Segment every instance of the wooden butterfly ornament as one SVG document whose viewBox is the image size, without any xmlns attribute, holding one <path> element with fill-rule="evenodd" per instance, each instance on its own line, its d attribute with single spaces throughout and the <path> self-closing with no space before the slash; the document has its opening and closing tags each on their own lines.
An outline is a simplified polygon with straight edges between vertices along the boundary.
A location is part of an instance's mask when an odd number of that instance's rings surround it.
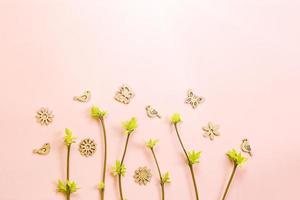
<svg viewBox="0 0 300 200">
<path fill-rule="evenodd" d="M 42 147 L 38 149 L 34 149 L 33 152 L 33 153 L 41 155 L 47 155 L 50 151 L 50 143 L 45 143 Z"/>
<path fill-rule="evenodd" d="M 194 110 L 200 103 L 203 103 L 205 99 L 203 98 L 205 97 L 198 96 L 194 94 L 191 90 L 188 90 L 187 95 L 187 99 L 186 97 L 185 103 L 190 104 Z"/>
<path fill-rule="evenodd" d="M 116 93 L 114 98 L 119 102 L 125 104 L 129 104 L 131 99 L 135 96 L 135 93 L 131 90 L 129 86 L 125 85 L 122 85 Z"/>
</svg>

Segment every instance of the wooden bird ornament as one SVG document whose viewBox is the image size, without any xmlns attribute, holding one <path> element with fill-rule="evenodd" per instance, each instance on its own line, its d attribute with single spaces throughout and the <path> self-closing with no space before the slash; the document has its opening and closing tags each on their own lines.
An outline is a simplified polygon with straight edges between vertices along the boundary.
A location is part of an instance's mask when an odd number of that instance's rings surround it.
<svg viewBox="0 0 300 200">
<path fill-rule="evenodd" d="M 156 117 L 161 118 L 161 117 L 157 111 L 158 110 L 156 110 L 152 107 L 149 105 L 147 106 L 146 107 L 147 116 L 151 118 L 152 118 Z"/>
<path fill-rule="evenodd" d="M 45 143 L 42 147 L 38 149 L 34 149 L 33 152 L 33 153 L 41 155 L 47 155 L 50 151 L 50 143 Z"/>
<path fill-rule="evenodd" d="M 253 155 L 251 149 L 251 147 L 248 141 L 248 139 L 244 139 L 242 140 L 241 149 L 242 151 L 249 154 L 251 157 Z"/>
<path fill-rule="evenodd" d="M 85 90 L 83 94 L 79 96 L 75 96 L 73 99 L 80 102 L 84 102 L 84 103 L 89 101 L 91 97 L 91 92 L 87 90 L 86 92 Z"/>
</svg>

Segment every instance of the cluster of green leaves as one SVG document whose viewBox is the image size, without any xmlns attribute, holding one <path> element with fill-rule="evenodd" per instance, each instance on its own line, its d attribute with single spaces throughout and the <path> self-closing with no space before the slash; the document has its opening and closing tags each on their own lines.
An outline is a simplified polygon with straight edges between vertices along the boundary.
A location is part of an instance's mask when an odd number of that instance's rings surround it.
<svg viewBox="0 0 300 200">
<path fill-rule="evenodd" d="M 105 111 L 100 110 L 100 108 L 96 106 L 92 106 L 91 111 L 91 116 L 98 119 L 100 118 L 104 118 L 107 114 L 107 112 Z"/>
<path fill-rule="evenodd" d="M 120 175 L 125 176 L 126 170 L 126 168 L 124 164 L 120 164 L 122 163 L 118 160 L 117 160 L 114 167 L 112 167 L 112 174 L 115 176 Z"/>
<path fill-rule="evenodd" d="M 150 139 L 146 142 L 146 146 L 151 149 L 153 149 L 155 145 L 160 141 L 155 139 L 154 139 Z"/>
<path fill-rule="evenodd" d="M 131 133 L 138 127 L 137 120 L 137 119 L 133 117 L 134 118 L 132 118 L 128 121 L 123 122 L 123 125 L 122 123 L 124 130 L 125 128 L 125 133 L 126 135 Z"/>
<path fill-rule="evenodd" d="M 170 173 L 168 172 L 166 172 L 166 173 L 162 175 L 162 182 L 163 184 L 168 183 L 172 182 L 171 181 L 170 177 Z"/>
<path fill-rule="evenodd" d="M 105 187 L 105 183 L 101 181 L 98 185 L 98 189 L 101 190 L 103 190 Z"/>
<path fill-rule="evenodd" d="M 199 163 L 199 158 L 201 157 L 201 153 L 203 152 L 199 151 L 198 152 L 193 150 L 189 152 L 188 151 L 188 155 L 189 163 L 193 165 L 194 164 Z"/>
<path fill-rule="evenodd" d="M 69 146 L 73 143 L 75 143 L 75 139 L 78 137 L 74 136 L 73 137 L 72 131 L 70 129 L 66 128 L 65 131 L 65 135 L 64 140 L 67 146 Z"/>
<path fill-rule="evenodd" d="M 227 154 L 228 158 L 238 166 L 241 165 L 247 161 L 247 158 L 242 155 L 242 154 L 238 152 L 234 149 L 230 150 Z"/>
<path fill-rule="evenodd" d="M 79 188 L 77 184 L 73 181 L 66 181 L 58 180 L 57 189 L 57 191 L 65 194 L 70 194 L 76 192 Z"/>
<path fill-rule="evenodd" d="M 172 115 L 171 118 L 171 123 L 176 124 L 182 121 L 181 119 L 181 115 L 178 113 L 176 113 Z"/>
</svg>

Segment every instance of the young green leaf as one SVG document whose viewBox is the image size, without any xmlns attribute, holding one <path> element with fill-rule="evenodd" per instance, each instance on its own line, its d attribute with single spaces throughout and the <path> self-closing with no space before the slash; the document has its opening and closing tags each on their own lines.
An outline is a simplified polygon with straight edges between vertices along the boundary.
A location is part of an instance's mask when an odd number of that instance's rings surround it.
<svg viewBox="0 0 300 200">
<path fill-rule="evenodd" d="M 146 146 L 151 149 L 155 148 L 154 147 L 158 142 L 159 141 L 155 139 L 151 139 L 146 142 Z"/>
<path fill-rule="evenodd" d="M 129 134 L 133 132 L 137 127 L 138 126 L 137 121 L 137 119 L 133 117 L 134 118 L 132 118 L 128 121 L 123 122 L 123 127 L 125 130 L 125 134 Z"/>
<path fill-rule="evenodd" d="M 237 165 L 239 165 L 237 166 L 241 165 L 247 161 L 247 158 L 245 157 L 240 153 L 239 153 L 234 149 L 230 150 L 227 154 L 228 158 Z"/>
<path fill-rule="evenodd" d="M 67 146 L 72 145 L 70 144 L 75 143 L 75 141 L 76 137 L 72 135 L 72 131 L 70 129 L 66 128 L 65 131 L 65 135 L 64 140 Z"/>
<path fill-rule="evenodd" d="M 67 193 L 67 186 L 62 180 L 58 180 L 57 187 L 57 191 L 63 193 Z"/>
<path fill-rule="evenodd" d="M 188 152 L 188 156 L 189 162 L 190 164 L 194 164 L 199 163 L 199 159 L 201 155 L 201 151 L 195 152 L 197 151 L 192 150 L 191 152 Z"/>
<path fill-rule="evenodd" d="M 103 190 L 105 187 L 105 183 L 101 181 L 98 185 L 98 189 L 101 190 Z"/>
<path fill-rule="evenodd" d="M 107 112 L 103 111 L 101 111 L 99 107 L 95 106 L 92 106 L 91 111 L 91 116 L 98 119 L 101 118 L 105 117 L 107 114 Z"/>
<path fill-rule="evenodd" d="M 71 193 L 72 193 L 76 192 L 79 188 L 77 184 L 73 181 L 67 181 L 67 185 L 70 192 Z"/>
<path fill-rule="evenodd" d="M 126 170 L 126 168 L 124 164 L 120 164 L 122 163 L 118 160 L 117 160 L 114 167 L 112 168 L 112 172 L 113 176 L 115 176 L 120 175 L 125 176 Z"/>
<path fill-rule="evenodd" d="M 171 123 L 176 124 L 180 122 L 181 122 L 181 115 L 178 113 L 176 113 L 172 115 L 171 118 Z"/>
<path fill-rule="evenodd" d="M 162 175 L 162 183 L 170 183 L 171 182 L 170 177 L 170 173 L 168 172 Z"/>
</svg>

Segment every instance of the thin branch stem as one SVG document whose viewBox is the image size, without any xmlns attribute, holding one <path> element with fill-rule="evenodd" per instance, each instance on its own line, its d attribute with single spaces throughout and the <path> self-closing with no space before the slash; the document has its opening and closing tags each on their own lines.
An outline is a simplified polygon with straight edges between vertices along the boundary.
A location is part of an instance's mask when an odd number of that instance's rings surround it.
<svg viewBox="0 0 300 200">
<path fill-rule="evenodd" d="M 184 146 L 182 141 L 178 130 L 177 123 L 174 124 L 174 125 L 178 139 L 181 145 L 182 149 L 183 150 L 187 160 L 189 168 L 190 168 L 190 171 L 192 176 L 193 182 L 196 198 L 198 200 L 199 200 L 199 196 L 198 192 L 197 185 L 194 173 L 193 167 L 189 160 L 188 154 Z"/>
<path fill-rule="evenodd" d="M 234 166 L 229 180 L 224 193 L 222 199 L 223 200 L 225 200 L 226 196 L 228 192 L 233 179 L 236 172 L 236 170 L 238 165 L 234 163 Z"/>
<path fill-rule="evenodd" d="M 150 148 L 153 156 L 155 160 L 156 165 L 159 173 L 160 181 L 162 196 L 162 200 L 163 200 L 165 199 L 164 194 L 164 184 L 161 171 L 159 165 L 154 151 L 153 148 Z"/>
<path fill-rule="evenodd" d="M 197 185 L 195 177 L 193 168 L 192 164 L 189 164 L 190 171 L 192 176 L 194 188 L 196 196 L 196 199 L 198 200 L 199 198 L 198 192 Z"/>
<path fill-rule="evenodd" d="M 177 124 L 174 124 L 174 125 L 176 132 L 178 138 L 182 148 L 186 157 L 188 162 L 189 162 L 188 155 L 186 150 L 181 139 L 178 129 Z"/>
<path fill-rule="evenodd" d="M 124 150 L 121 161 L 121 166 L 123 165 L 125 157 L 127 150 L 129 140 L 131 133 L 128 133 L 127 136 Z M 122 183 L 121 178 L 122 180 L 122 176 L 120 173 L 118 176 L 119 180 L 118 178 L 119 187 L 120 199 L 123 200 L 124 200 L 123 195 L 122 187 Z"/>
<path fill-rule="evenodd" d="M 102 118 L 101 116 L 100 120 L 102 128 L 103 133 L 104 145 L 104 156 L 103 167 L 102 178 L 102 182 L 104 185 L 105 186 L 106 170 L 107 160 L 107 145 L 106 130 L 104 120 L 103 116 Z M 105 188 L 104 186 L 104 188 L 100 190 L 100 194 L 101 200 L 104 200 L 104 192 Z"/>
<path fill-rule="evenodd" d="M 71 145 L 68 145 L 67 148 L 67 182 L 69 181 L 70 177 L 70 153 Z M 67 200 L 70 200 L 70 192 L 71 194 L 69 186 L 67 184 L 67 192 L 66 194 Z"/>
</svg>

